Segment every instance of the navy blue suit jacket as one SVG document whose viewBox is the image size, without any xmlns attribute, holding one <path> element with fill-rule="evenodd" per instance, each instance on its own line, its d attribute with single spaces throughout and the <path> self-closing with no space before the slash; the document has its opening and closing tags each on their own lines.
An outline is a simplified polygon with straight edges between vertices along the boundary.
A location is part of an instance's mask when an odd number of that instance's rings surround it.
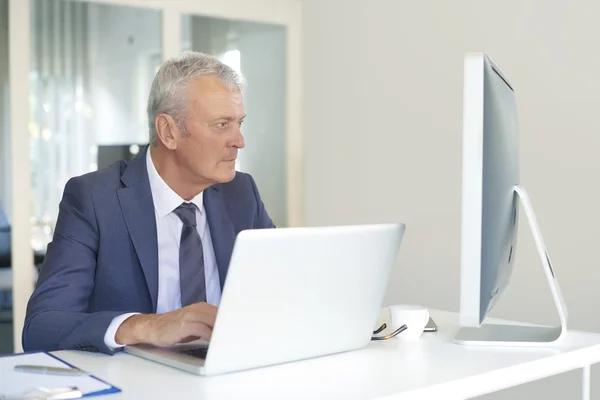
<svg viewBox="0 0 600 400">
<path fill-rule="evenodd" d="M 71 179 L 65 186 L 53 239 L 49 246 L 34 293 L 29 300 L 23 334 L 23 347 L 26 351 L 72 349 L 111 353 L 104 343 L 104 335 L 113 318 L 127 312 L 156 313 L 158 290 L 158 255 L 155 213 L 145 160 L 145 150 L 129 163 L 122 161 L 106 169 Z M 250 175 L 238 172 L 234 180 L 228 183 L 215 185 L 205 190 L 203 198 L 221 282 L 223 288 L 236 234 L 245 229 L 273 228 L 273 224 L 264 207 L 254 181 Z"/>
</svg>

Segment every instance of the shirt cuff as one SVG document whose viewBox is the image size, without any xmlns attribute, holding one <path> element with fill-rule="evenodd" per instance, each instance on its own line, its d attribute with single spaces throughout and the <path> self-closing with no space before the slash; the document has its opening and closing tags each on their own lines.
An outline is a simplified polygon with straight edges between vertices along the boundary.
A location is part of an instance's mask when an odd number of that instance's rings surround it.
<svg viewBox="0 0 600 400">
<path fill-rule="evenodd" d="M 130 317 L 140 313 L 125 313 L 127 314 L 122 314 L 114 318 L 110 324 L 105 334 L 104 339 L 105 344 L 110 350 L 114 350 L 118 348 L 124 347 L 125 345 L 118 344 L 115 339 L 116 333 L 118 329 L 123 322 Z"/>
</svg>

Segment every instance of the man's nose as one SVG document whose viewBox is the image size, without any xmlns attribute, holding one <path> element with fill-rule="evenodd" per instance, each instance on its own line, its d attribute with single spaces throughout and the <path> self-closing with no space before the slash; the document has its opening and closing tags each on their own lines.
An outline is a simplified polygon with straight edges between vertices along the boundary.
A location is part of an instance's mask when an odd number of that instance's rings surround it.
<svg viewBox="0 0 600 400">
<path fill-rule="evenodd" d="M 237 148 L 244 148 L 245 146 L 245 140 L 243 135 L 240 129 L 238 129 L 236 133 L 236 136 L 233 143 L 233 146 Z"/>
</svg>

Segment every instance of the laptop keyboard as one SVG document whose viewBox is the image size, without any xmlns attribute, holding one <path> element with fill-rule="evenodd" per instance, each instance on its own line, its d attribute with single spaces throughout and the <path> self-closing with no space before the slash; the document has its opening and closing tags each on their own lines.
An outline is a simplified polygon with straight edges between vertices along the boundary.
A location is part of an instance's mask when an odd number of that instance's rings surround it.
<svg viewBox="0 0 600 400">
<path fill-rule="evenodd" d="M 203 348 L 197 348 L 180 351 L 183 353 L 197 358 L 204 359 L 205 359 L 207 354 L 208 348 L 207 347 Z"/>
</svg>

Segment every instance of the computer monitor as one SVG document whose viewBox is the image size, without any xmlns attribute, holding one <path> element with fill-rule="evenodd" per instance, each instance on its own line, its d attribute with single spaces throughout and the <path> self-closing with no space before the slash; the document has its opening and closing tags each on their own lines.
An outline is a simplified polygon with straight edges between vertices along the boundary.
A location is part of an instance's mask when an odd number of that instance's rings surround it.
<svg viewBox="0 0 600 400">
<path fill-rule="evenodd" d="M 479 345 L 546 345 L 560 340 L 566 329 L 566 308 L 527 194 L 520 184 L 519 127 L 515 89 L 506 76 L 486 53 L 467 53 L 464 62 L 463 124 L 462 221 L 460 309 L 460 324 L 462 328 L 455 339 L 457 343 Z M 519 215 L 519 204 L 523 205 L 560 319 L 560 326 L 550 327 L 486 324 L 485 319 L 508 287 L 516 257 Z"/>
<path fill-rule="evenodd" d="M 121 160 L 130 161 L 140 152 L 144 151 L 146 145 L 138 144 L 121 144 L 119 145 L 98 145 L 97 164 L 99 170 L 106 168 Z"/>
</svg>

